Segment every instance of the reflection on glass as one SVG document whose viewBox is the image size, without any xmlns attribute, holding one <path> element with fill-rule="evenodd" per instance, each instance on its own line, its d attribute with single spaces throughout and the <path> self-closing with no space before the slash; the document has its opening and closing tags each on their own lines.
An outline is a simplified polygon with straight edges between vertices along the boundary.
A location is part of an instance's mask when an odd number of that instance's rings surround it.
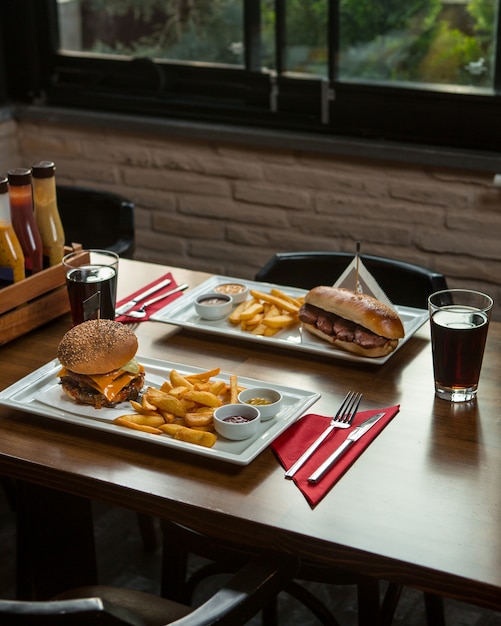
<svg viewBox="0 0 501 626">
<path fill-rule="evenodd" d="M 164 0 L 58 0 L 59 19 L 61 26 L 61 49 L 68 51 L 101 54 L 107 54 L 184 61 L 239 65 L 243 63 L 243 3 L 235 0 L 180 0 L 168 2 Z"/>
<path fill-rule="evenodd" d="M 287 42 L 286 71 L 296 73 L 304 73 L 323 77 L 327 75 L 327 60 L 328 10 L 328 4 L 326 0 L 305 2 L 298 0 L 288 0 L 286 4 L 286 38 Z"/>
<path fill-rule="evenodd" d="M 284 27 L 281 48 L 284 72 L 314 77 L 328 76 L 328 45 L 339 45 L 337 76 L 342 80 L 365 82 L 460 85 L 492 88 L 495 69 L 496 26 L 499 0 L 339 0 L 338 33 L 329 31 L 329 0 L 285 0 Z M 242 66 L 244 58 L 244 1 L 238 0 L 58 0 L 62 48 L 71 51 Z M 259 0 L 261 14 L 259 24 L 252 25 L 260 30 L 262 68 L 277 69 L 276 14 L 274 0 Z"/>
<path fill-rule="evenodd" d="M 341 0 L 340 31 L 341 45 L 339 74 L 342 79 L 450 84 L 489 87 L 493 85 L 494 60 L 496 36 L 494 28 L 499 0 L 415 0 L 411 2 L 392 0 L 376 3 L 369 0 Z"/>
</svg>

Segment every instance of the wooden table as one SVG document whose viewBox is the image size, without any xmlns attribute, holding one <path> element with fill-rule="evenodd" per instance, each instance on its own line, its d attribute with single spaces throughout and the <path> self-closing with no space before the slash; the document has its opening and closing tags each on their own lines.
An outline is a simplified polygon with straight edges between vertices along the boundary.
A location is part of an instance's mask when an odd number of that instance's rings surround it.
<svg viewBox="0 0 501 626">
<path fill-rule="evenodd" d="M 288 351 L 280 351 L 189 332 L 162 323 L 146 322 L 136 328 L 142 355 L 208 368 L 219 366 L 224 371 L 322 393 L 313 411 L 330 415 L 348 389 L 364 391 L 364 409 L 401 404 L 400 413 L 313 511 L 292 481 L 284 481 L 283 470 L 269 448 L 248 466 L 241 467 L 151 445 L 4 408 L 0 408 L 0 474 L 183 522 L 214 535 L 258 545 L 274 545 L 315 559 L 501 611 L 501 324 L 492 324 L 489 333 L 478 399 L 476 403 L 453 405 L 434 397 L 428 324 L 383 366 L 363 365 Z M 0 376 L 4 388 L 53 358 L 58 341 L 71 324 L 67 315 L 1 348 Z M 166 267 L 121 261 L 119 290 L 122 297 L 165 273 Z M 172 267 L 175 279 L 196 286 L 207 275 Z"/>
</svg>

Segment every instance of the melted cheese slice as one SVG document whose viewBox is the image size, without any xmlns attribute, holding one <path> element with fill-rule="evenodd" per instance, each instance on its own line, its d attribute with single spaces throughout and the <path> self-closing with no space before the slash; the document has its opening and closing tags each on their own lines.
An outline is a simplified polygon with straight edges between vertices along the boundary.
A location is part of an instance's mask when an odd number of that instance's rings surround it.
<svg viewBox="0 0 501 626">
<path fill-rule="evenodd" d="M 104 396 L 110 403 L 120 391 L 137 377 L 140 374 L 133 374 L 120 369 L 108 373 L 102 374 L 87 375 L 87 377 L 92 384 L 92 386 Z M 57 374 L 60 377 L 65 375 L 67 371 L 65 367 Z M 144 372 L 144 368 L 140 366 L 140 373 Z"/>
</svg>

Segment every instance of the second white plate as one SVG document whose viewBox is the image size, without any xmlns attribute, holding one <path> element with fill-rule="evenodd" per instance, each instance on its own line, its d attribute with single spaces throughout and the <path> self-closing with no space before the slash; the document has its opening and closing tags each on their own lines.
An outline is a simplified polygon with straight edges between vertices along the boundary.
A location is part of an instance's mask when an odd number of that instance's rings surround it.
<svg viewBox="0 0 501 626">
<path fill-rule="evenodd" d="M 405 336 L 399 343 L 396 349 L 387 356 L 375 358 L 359 356 L 339 349 L 307 332 L 303 332 L 299 325 L 292 328 L 282 330 L 277 335 L 270 337 L 258 336 L 234 326 L 226 319 L 211 321 L 205 320 L 199 317 L 195 310 L 194 303 L 196 298 L 203 293 L 210 292 L 219 284 L 229 282 L 238 282 L 246 285 L 250 289 L 267 292 L 272 288 L 276 287 L 285 293 L 294 297 L 304 296 L 307 292 L 301 289 L 251 281 L 225 276 L 215 275 L 173 302 L 153 314 L 150 319 L 180 326 L 187 329 L 217 335 L 221 335 L 242 340 L 321 355 L 343 360 L 368 363 L 374 365 L 381 365 L 388 361 L 406 343 L 428 318 L 428 312 L 425 310 L 395 305 L 404 326 Z"/>
</svg>

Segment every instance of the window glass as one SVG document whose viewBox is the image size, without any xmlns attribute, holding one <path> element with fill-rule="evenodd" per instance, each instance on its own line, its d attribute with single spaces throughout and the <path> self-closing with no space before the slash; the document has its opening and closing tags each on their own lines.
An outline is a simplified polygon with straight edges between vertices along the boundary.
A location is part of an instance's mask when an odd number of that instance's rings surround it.
<svg viewBox="0 0 501 626">
<path fill-rule="evenodd" d="M 327 54 L 328 44 L 327 40 L 328 30 L 328 4 L 326 0 L 313 0 L 306 2 L 299 0 L 287 0 L 286 5 L 286 71 L 296 73 L 303 73 L 323 77 L 327 75 Z"/>
<path fill-rule="evenodd" d="M 498 0 L 389 0 L 380 3 L 370 0 L 341 0 L 340 35 L 341 39 L 339 73 L 340 78 L 373 81 L 397 81 L 419 83 L 436 83 L 493 87 L 496 34 L 495 29 Z"/>
<path fill-rule="evenodd" d="M 291 73 L 322 77 L 328 75 L 328 45 L 339 46 L 337 78 L 343 81 L 438 84 L 492 87 L 495 73 L 496 29 L 499 0 L 385 0 L 381 3 L 370 0 L 339 0 L 339 32 L 329 32 L 329 0 L 287 0 L 282 3 L 284 15 L 278 31 L 282 33 L 282 70 Z M 180 61 L 242 66 L 244 61 L 244 0 L 68 0 L 58 0 L 63 49 L 75 52 L 122 55 Z M 260 0 L 261 67 L 276 70 L 277 29 L 274 0 Z"/>
<path fill-rule="evenodd" d="M 67 51 L 100 54 L 109 54 L 193 62 L 241 65 L 243 61 L 243 17 L 242 2 L 233 0 L 180 0 L 168 2 L 164 0 L 58 0 L 58 11 L 61 28 L 61 49 Z"/>
</svg>

